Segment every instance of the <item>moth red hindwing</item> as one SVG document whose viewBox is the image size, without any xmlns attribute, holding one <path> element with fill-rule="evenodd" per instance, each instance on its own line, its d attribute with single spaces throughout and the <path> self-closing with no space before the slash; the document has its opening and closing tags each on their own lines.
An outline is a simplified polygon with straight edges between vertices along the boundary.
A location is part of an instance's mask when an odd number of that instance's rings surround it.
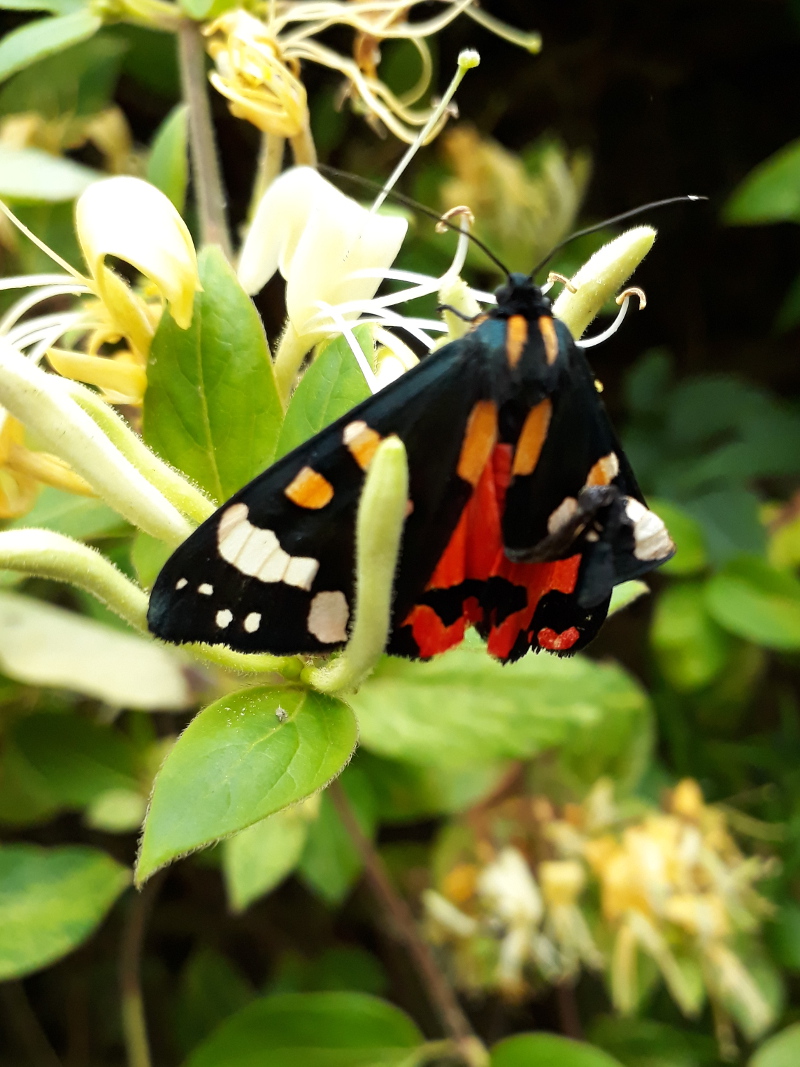
<svg viewBox="0 0 800 1067">
<path fill-rule="evenodd" d="M 365 472 L 381 439 L 396 433 L 407 448 L 410 485 L 387 652 L 425 660 L 459 643 L 470 624 L 486 639 L 488 652 L 507 663 L 533 648 L 567 655 L 591 642 L 606 617 L 613 586 L 644 574 L 670 558 L 675 549 L 661 520 L 648 510 L 598 394 L 593 373 L 565 325 L 552 317 L 550 301 L 527 276 L 515 274 L 497 292 L 497 304 L 469 334 L 447 345 L 278 462 L 238 492 L 180 546 L 162 570 L 152 591 L 148 620 L 152 632 L 167 641 L 224 644 L 241 652 L 316 653 L 337 649 L 346 642 L 354 604 L 353 582 L 356 514 Z"/>
</svg>

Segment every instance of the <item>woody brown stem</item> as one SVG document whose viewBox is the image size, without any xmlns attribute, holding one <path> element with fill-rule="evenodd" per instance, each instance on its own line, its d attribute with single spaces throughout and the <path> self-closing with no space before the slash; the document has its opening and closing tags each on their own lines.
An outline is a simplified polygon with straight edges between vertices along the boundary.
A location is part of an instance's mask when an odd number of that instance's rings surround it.
<svg viewBox="0 0 800 1067">
<path fill-rule="evenodd" d="M 396 938 L 404 943 L 446 1034 L 452 1039 L 464 1061 L 472 1067 L 482 1067 L 489 1062 L 485 1048 L 475 1034 L 451 986 L 439 967 L 431 948 L 421 937 L 409 906 L 393 885 L 380 855 L 361 829 L 345 792 L 338 781 L 329 786 L 329 794 L 340 818 L 364 865 L 364 876 L 376 902 L 388 920 L 386 925 Z"/>
</svg>

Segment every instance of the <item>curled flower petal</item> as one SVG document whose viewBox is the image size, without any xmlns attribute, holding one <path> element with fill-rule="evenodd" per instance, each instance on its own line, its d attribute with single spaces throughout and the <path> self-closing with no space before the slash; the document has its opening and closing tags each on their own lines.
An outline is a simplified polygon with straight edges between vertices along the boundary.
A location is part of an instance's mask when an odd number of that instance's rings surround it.
<svg viewBox="0 0 800 1067">
<path fill-rule="evenodd" d="M 396 257 L 406 233 L 408 223 L 400 217 L 374 214 L 342 193 L 310 167 L 298 167 L 285 172 L 272 184 L 261 199 L 241 253 L 238 274 L 243 287 L 251 294 L 259 291 L 277 269 L 287 281 L 286 300 L 289 320 L 299 336 L 306 333 L 305 326 L 318 311 L 318 301 L 334 305 L 371 299 L 380 284 L 380 278 L 353 274 L 366 268 L 388 267 Z M 316 338 L 325 336 L 325 331 L 318 329 L 309 334 L 309 348 Z M 345 313 L 345 318 L 355 318 L 357 311 Z"/>
<path fill-rule="evenodd" d="M 194 293 L 200 289 L 195 250 L 188 229 L 177 211 L 165 195 L 147 182 L 133 177 L 119 176 L 93 183 L 81 196 L 76 205 L 76 230 L 88 266 L 104 302 L 109 283 L 103 270 L 105 256 L 111 255 L 125 260 L 152 281 L 169 304 L 174 320 L 185 330 L 191 323 Z"/>
</svg>

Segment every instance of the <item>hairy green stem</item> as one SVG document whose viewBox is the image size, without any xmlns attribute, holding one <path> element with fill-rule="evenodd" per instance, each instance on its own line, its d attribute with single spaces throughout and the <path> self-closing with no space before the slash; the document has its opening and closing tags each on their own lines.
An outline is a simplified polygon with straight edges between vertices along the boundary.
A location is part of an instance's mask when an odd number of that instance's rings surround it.
<svg viewBox="0 0 800 1067">
<path fill-rule="evenodd" d="M 9 344 L 0 341 L 0 404 L 32 431 L 47 448 L 70 464 L 74 471 L 87 481 L 101 498 L 129 522 L 160 540 L 172 545 L 180 544 L 192 532 L 192 527 L 179 512 L 113 444 L 94 421 L 56 382 L 60 380 L 46 373 Z"/>
<path fill-rule="evenodd" d="M 56 383 L 89 414 L 112 443 L 132 465 L 138 469 L 163 495 L 167 500 L 192 521 L 199 524 L 212 515 L 216 509 L 216 505 L 198 489 L 151 451 L 123 418 L 96 393 L 77 382 L 66 379 L 55 379 Z"/>
<path fill-rule="evenodd" d="M 326 694 L 355 689 L 375 667 L 386 646 L 391 622 L 393 585 L 408 501 L 408 468 L 405 446 L 399 438 L 391 435 L 381 443 L 370 463 L 359 503 L 356 533 L 356 593 L 353 624 L 348 643 L 342 654 L 324 667 L 306 669 L 301 676 L 304 681 Z"/>
<path fill-rule="evenodd" d="M 227 221 L 224 189 L 220 169 L 207 86 L 204 43 L 198 24 L 186 18 L 180 25 L 178 32 L 178 52 L 183 98 L 188 107 L 192 175 L 200 227 L 202 245 L 215 244 L 221 247 L 228 260 L 232 260 L 232 246 Z"/>
</svg>

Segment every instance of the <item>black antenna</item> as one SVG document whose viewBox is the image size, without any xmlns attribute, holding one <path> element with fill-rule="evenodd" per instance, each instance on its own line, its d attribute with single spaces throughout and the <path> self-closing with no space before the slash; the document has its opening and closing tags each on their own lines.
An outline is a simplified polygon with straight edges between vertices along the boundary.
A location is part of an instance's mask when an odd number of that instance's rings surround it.
<svg viewBox="0 0 800 1067">
<path fill-rule="evenodd" d="M 573 240 L 590 234 L 609 226 L 640 215 L 649 210 L 680 202 L 708 200 L 707 196 L 689 195 L 673 197 L 651 202 L 617 215 L 575 232 L 556 245 L 548 254 L 530 273 L 531 280 L 549 261 L 555 254 Z"/>
<path fill-rule="evenodd" d="M 510 279 L 510 272 L 494 253 L 478 238 L 468 230 L 463 230 L 457 225 L 430 208 L 394 190 L 390 190 L 384 195 L 423 214 L 437 222 L 437 224 L 448 228 L 459 234 L 464 234 Z M 317 170 L 333 176 L 345 179 L 372 191 L 381 192 L 382 188 L 380 184 L 371 180 L 325 164 L 317 164 Z"/>
</svg>

